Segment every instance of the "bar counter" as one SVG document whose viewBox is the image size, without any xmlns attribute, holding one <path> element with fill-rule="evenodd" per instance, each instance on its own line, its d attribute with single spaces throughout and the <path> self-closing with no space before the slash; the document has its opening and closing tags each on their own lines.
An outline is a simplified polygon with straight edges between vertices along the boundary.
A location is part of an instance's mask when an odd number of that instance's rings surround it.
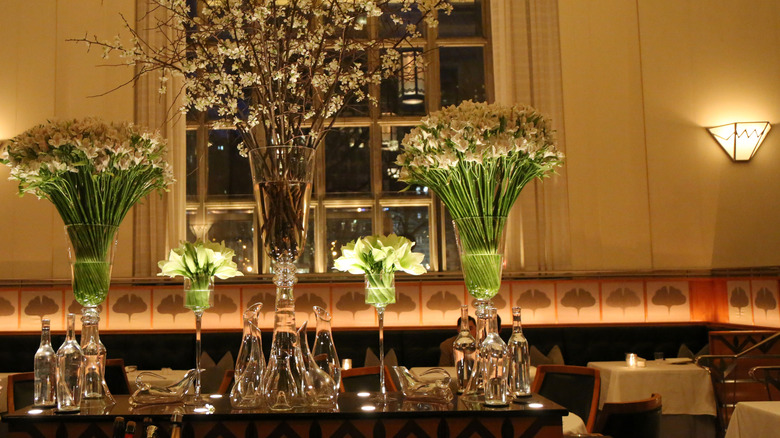
<svg viewBox="0 0 780 438">
<path fill-rule="evenodd" d="M 152 424 L 158 427 L 158 438 L 170 437 L 172 425 L 171 418 L 174 411 L 183 413 L 181 438 L 210 437 L 228 438 L 233 437 L 388 437 L 521 437 L 562 438 L 562 417 L 568 413 L 564 408 L 538 395 L 531 396 L 521 404 L 513 403 L 504 408 L 487 408 L 480 404 L 457 398 L 448 405 L 403 401 L 401 393 L 390 393 L 391 400 L 383 404 L 375 400 L 377 393 L 363 398 L 354 393 L 343 393 L 339 396 L 337 409 L 308 408 L 289 412 L 274 412 L 262 409 L 238 411 L 231 408 L 228 398 L 211 399 L 209 403 L 215 408 L 212 414 L 195 413 L 191 406 L 171 405 L 160 405 L 132 408 L 128 402 L 129 396 L 115 396 L 117 404 L 109 408 L 84 409 L 79 413 L 61 414 L 49 409 L 37 414 L 31 414 L 31 407 L 3 415 L 2 421 L 8 428 L 8 437 L 111 438 L 114 418 L 121 415 L 127 421 L 135 421 L 137 425 L 135 437 L 145 437 L 145 425 Z"/>
</svg>

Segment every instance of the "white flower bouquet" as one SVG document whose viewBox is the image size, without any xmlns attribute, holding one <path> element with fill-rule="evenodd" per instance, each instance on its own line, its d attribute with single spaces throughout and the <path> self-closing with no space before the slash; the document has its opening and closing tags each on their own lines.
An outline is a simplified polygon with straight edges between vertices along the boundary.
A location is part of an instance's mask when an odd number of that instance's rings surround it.
<svg viewBox="0 0 780 438">
<path fill-rule="evenodd" d="M 386 236 L 380 235 L 363 237 L 350 242 L 341 248 L 342 255 L 334 261 L 334 268 L 341 271 L 346 271 L 352 274 L 365 274 L 367 285 L 366 303 L 383 306 L 395 302 L 394 273 L 400 271 L 419 276 L 427 271 L 421 263 L 424 257 L 422 253 L 412 252 L 413 242 L 402 236 L 391 234 Z"/>
<path fill-rule="evenodd" d="M 194 243 L 183 241 L 179 247 L 171 250 L 168 259 L 159 261 L 158 265 L 161 271 L 158 275 L 172 277 L 182 276 L 190 281 L 190 286 L 185 295 L 185 308 L 200 308 L 204 309 L 209 307 L 210 288 L 214 277 L 225 279 L 244 275 L 237 268 L 237 264 L 232 260 L 235 254 L 233 250 L 226 247 L 224 243 L 204 242 L 199 240 Z"/>
<path fill-rule="evenodd" d="M 408 183 L 427 186 L 436 193 L 447 207 L 456 225 L 461 253 L 461 262 L 469 292 L 477 298 L 492 298 L 499 290 L 503 256 L 501 248 L 506 217 L 524 186 L 533 179 L 548 177 L 563 161 L 563 154 L 557 150 L 550 121 L 534 109 L 526 106 L 507 106 L 467 101 L 457 106 L 448 107 L 425 118 L 403 140 L 403 153 L 399 155 L 397 163 L 401 168 L 400 179 Z"/>
</svg>

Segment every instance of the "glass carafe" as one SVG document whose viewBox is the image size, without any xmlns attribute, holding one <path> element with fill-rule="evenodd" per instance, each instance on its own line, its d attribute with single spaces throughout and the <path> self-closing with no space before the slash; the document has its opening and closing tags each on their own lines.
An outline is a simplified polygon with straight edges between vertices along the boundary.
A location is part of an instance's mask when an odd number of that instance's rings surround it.
<svg viewBox="0 0 780 438">
<path fill-rule="evenodd" d="M 489 311 L 492 307 L 492 303 L 488 300 L 475 300 L 475 314 L 477 318 L 477 329 L 476 344 L 477 348 L 476 361 L 472 369 L 471 375 L 468 380 L 463 394 L 468 397 L 482 397 L 484 390 L 482 355 L 480 353 L 481 346 L 488 334 L 489 322 Z"/>
<path fill-rule="evenodd" d="M 317 365 L 309 347 L 306 332 L 308 321 L 305 321 L 301 326 L 298 331 L 299 340 L 304 358 L 305 376 L 305 389 L 307 401 L 314 406 L 331 406 L 335 403 L 337 395 L 337 391 L 333 380 L 330 375 Z"/>
<path fill-rule="evenodd" d="M 75 315 L 70 312 L 67 316 L 67 326 L 66 339 L 57 351 L 57 405 L 59 411 L 78 411 L 82 396 L 80 379 L 84 356 L 80 346 L 75 337 Z"/>
<path fill-rule="evenodd" d="M 339 391 L 341 380 L 341 369 L 331 330 L 331 315 L 325 309 L 318 306 L 313 307 L 316 320 L 316 334 L 312 353 L 315 364 L 332 378 L 335 394 Z"/>
<path fill-rule="evenodd" d="M 489 320 L 487 335 L 483 342 L 481 343 L 479 352 L 484 386 L 484 393 L 485 405 L 490 406 L 504 406 L 508 405 L 508 383 L 507 379 L 509 359 L 508 349 L 506 344 L 500 337 L 498 333 L 497 320 L 497 312 L 495 308 L 488 308 Z"/>
<path fill-rule="evenodd" d="M 257 324 L 258 315 L 263 303 L 258 303 L 251 306 L 243 313 L 243 332 L 242 341 L 236 361 L 233 387 L 230 394 L 231 406 L 239 409 L 259 407 L 263 402 L 262 389 L 262 380 L 265 367 L 265 361 L 262 350 L 261 332 Z"/>
<path fill-rule="evenodd" d="M 508 342 L 509 356 L 509 372 L 508 381 L 510 393 L 515 397 L 523 397 L 531 395 L 530 386 L 531 386 L 530 373 L 530 359 L 528 342 L 523 334 L 521 320 L 521 307 L 512 307 L 513 323 L 513 332 Z"/>
<path fill-rule="evenodd" d="M 53 407 L 57 404 L 56 393 L 57 365 L 57 356 L 51 344 L 50 325 L 50 320 L 47 318 L 42 318 L 41 322 L 42 326 L 40 345 L 34 356 L 34 405 L 38 407 Z"/>
<path fill-rule="evenodd" d="M 453 356 L 458 386 L 458 392 L 462 393 L 472 373 L 477 355 L 477 341 L 471 333 L 469 328 L 468 305 L 462 305 L 459 332 L 459 334 L 453 342 Z"/>
</svg>

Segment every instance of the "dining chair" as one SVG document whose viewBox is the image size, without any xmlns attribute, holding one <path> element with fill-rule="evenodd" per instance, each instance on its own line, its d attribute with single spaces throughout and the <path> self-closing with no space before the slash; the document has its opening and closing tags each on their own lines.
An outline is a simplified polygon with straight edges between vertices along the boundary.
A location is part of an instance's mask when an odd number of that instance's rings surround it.
<svg viewBox="0 0 780 438">
<path fill-rule="evenodd" d="M 365 391 L 380 392 L 379 376 L 380 366 L 370 366 L 368 367 L 353 368 L 341 371 L 341 379 L 340 392 L 358 392 Z M 388 366 L 384 366 L 384 372 L 386 388 L 389 391 L 397 391 L 397 387 L 392 376 Z"/>
<path fill-rule="evenodd" d="M 9 413 L 33 404 L 34 400 L 34 372 L 27 372 L 23 373 L 10 374 L 7 379 L 7 409 Z"/>
<path fill-rule="evenodd" d="M 131 394 L 129 382 L 123 359 L 119 358 L 117 359 L 107 359 L 105 367 L 104 379 L 112 395 L 127 395 Z"/>
<path fill-rule="evenodd" d="M 597 413 L 600 390 L 600 374 L 597 369 L 579 366 L 557 365 L 539 365 L 537 369 L 531 390 L 560 405 L 580 417 L 585 424 L 588 432 L 593 432 Z"/>
<path fill-rule="evenodd" d="M 650 398 L 631 402 L 604 403 L 600 412 L 595 427 L 595 432 L 616 438 L 659 438 L 662 406 L 662 398 L 660 394 L 652 394 Z"/>
<path fill-rule="evenodd" d="M 776 401 L 780 400 L 780 365 L 774 365 L 770 366 L 757 366 L 750 369 L 749 374 L 753 379 L 763 384 L 766 390 L 767 396 L 770 401 Z"/>
<path fill-rule="evenodd" d="M 223 378 L 218 389 L 217 394 L 228 395 L 232 389 L 235 382 L 234 380 L 235 370 L 231 369 L 227 369 L 229 370 L 225 370 Z"/>
</svg>

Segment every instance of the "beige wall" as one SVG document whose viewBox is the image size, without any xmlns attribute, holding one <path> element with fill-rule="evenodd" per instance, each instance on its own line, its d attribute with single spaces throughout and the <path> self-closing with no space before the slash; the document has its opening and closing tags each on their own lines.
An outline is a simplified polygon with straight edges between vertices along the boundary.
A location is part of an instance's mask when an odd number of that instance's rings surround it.
<svg viewBox="0 0 780 438">
<path fill-rule="evenodd" d="M 780 121 L 780 2 L 773 0 L 636 0 L 601 0 L 597 1 L 559 0 L 570 213 L 573 269 L 672 269 L 742 267 L 780 265 L 780 134 L 772 131 L 752 161 L 747 164 L 732 163 L 704 128 L 734 121 Z"/>
<path fill-rule="evenodd" d="M 128 80 L 133 71 L 125 67 L 97 67 L 103 62 L 97 49 L 88 54 L 85 47 L 65 40 L 95 34 L 109 38 L 116 34 L 121 24 L 119 12 L 132 21 L 134 17 L 134 0 L 66 0 L 3 0 L 0 23 L 0 139 L 9 138 L 46 119 L 98 116 L 108 120 L 133 120 L 133 90 L 128 87 L 101 97 L 89 97 L 107 92 Z M 0 235 L 4 236 L 0 255 L 0 279 L 33 278 L 65 278 L 69 275 L 65 239 L 61 220 L 51 204 L 29 195 L 19 199 L 16 184 L 8 180 L 8 168 L 0 165 Z M 127 220 L 121 230 L 114 274 L 121 277 L 131 276 L 132 220 Z"/>
</svg>

